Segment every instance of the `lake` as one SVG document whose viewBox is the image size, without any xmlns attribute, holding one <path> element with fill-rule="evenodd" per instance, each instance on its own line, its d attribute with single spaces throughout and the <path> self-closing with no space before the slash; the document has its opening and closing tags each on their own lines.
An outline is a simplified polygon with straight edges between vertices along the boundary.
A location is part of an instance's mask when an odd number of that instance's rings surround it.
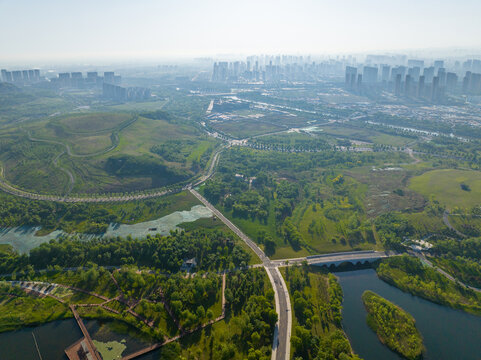
<svg viewBox="0 0 481 360">
<path fill-rule="evenodd" d="M 468 360 L 481 359 L 481 318 L 464 312 L 439 305 L 403 292 L 379 279 L 373 269 L 362 270 L 336 273 L 344 292 L 343 313 L 343 326 L 355 352 L 365 360 L 378 360 L 403 359 L 378 341 L 377 335 L 366 325 L 366 313 L 361 298 L 362 293 L 366 290 L 371 290 L 401 307 L 412 315 L 416 321 L 416 325 L 423 336 L 426 349 L 424 359 L 439 360 L 444 359 L 448 360 L 459 359 Z"/>
</svg>

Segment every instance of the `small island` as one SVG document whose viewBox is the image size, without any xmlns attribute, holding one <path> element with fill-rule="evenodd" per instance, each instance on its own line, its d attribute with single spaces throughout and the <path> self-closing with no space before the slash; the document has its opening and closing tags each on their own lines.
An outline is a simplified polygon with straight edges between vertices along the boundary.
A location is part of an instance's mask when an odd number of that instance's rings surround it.
<svg viewBox="0 0 481 360">
<path fill-rule="evenodd" d="M 362 299 L 368 314 L 367 318 L 367 322 L 370 328 L 376 332 L 380 341 L 392 350 L 408 359 L 421 359 L 424 348 L 422 336 L 416 327 L 414 318 L 404 310 L 375 293 L 371 291 L 365 291 L 362 296 Z"/>
</svg>

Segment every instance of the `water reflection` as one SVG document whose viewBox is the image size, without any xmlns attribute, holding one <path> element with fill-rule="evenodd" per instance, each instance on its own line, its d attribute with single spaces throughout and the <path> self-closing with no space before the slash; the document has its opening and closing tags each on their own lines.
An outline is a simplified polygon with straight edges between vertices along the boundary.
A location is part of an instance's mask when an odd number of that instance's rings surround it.
<svg viewBox="0 0 481 360">
<path fill-rule="evenodd" d="M 373 269 L 362 270 L 337 273 L 344 292 L 343 313 L 343 325 L 355 352 L 366 360 L 379 360 L 402 359 L 398 355 L 392 352 L 385 346 L 380 343 L 376 335 L 366 324 L 366 313 L 361 298 L 362 293 L 366 290 L 372 290 L 392 302 L 400 306 L 416 319 L 416 324 L 424 338 L 424 343 L 427 350 L 424 357 L 426 359 L 439 360 L 443 359 L 450 360 L 457 359 L 472 360 L 481 358 L 481 317 L 471 315 L 461 311 L 438 305 L 406 293 L 380 280 Z"/>
</svg>

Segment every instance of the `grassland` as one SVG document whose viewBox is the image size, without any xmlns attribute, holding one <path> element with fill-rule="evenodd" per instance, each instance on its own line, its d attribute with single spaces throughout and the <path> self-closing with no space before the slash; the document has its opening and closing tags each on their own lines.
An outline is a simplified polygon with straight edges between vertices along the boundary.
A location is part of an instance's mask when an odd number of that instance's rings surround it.
<svg viewBox="0 0 481 360">
<path fill-rule="evenodd" d="M 58 123 L 66 127 L 70 131 L 74 133 L 90 133 L 111 130 L 132 119 L 132 115 L 121 113 L 94 113 L 92 114 L 75 114 L 64 116 L 58 119 Z M 57 120 L 53 120 L 54 124 Z"/>
<path fill-rule="evenodd" d="M 470 208 L 481 204 L 481 172 L 477 171 L 473 171 L 452 169 L 443 169 L 441 170 L 433 170 L 412 178 L 409 185 L 410 189 L 418 192 L 428 198 L 434 198 L 450 210 L 456 207 L 465 208 Z M 463 190 L 461 186 L 463 184 L 467 185 L 470 190 Z"/>
<path fill-rule="evenodd" d="M 354 140 L 397 147 L 403 147 L 413 140 L 412 138 L 382 133 L 382 132 L 367 128 L 350 125 L 333 124 L 333 125 L 318 126 L 323 130 L 323 133 L 334 137 L 339 137 Z"/>
<path fill-rule="evenodd" d="M 13 293 L 11 289 L 6 289 L 5 286 L 0 284 L 2 292 L 0 295 L 0 332 L 11 331 L 26 326 L 31 326 L 40 324 L 46 322 L 73 317 L 68 307 L 51 298 L 38 298 L 25 294 L 20 290 Z M 10 292 L 6 295 L 4 291 Z"/>
<path fill-rule="evenodd" d="M 230 135 L 235 138 L 242 139 L 253 136 L 263 134 L 284 130 L 285 128 L 277 125 L 263 122 L 254 119 L 252 120 L 228 121 L 221 123 L 211 124 L 214 128 L 223 132 Z"/>
<path fill-rule="evenodd" d="M 468 236 L 473 237 L 477 237 L 481 236 L 481 217 L 470 215 L 463 215 L 453 214 L 449 216 L 449 221 L 452 226 L 460 232 Z"/>
<path fill-rule="evenodd" d="M 5 168 L 6 179 L 11 183 L 21 188 L 35 192 L 52 193 L 64 193 L 73 185 L 73 193 L 85 193 L 128 192 L 161 187 L 186 180 L 200 172 L 206 164 L 217 142 L 202 135 L 200 131 L 191 125 L 170 122 L 162 119 L 151 119 L 127 113 L 90 113 L 63 115 L 26 125 L 21 128 L 11 128 L 0 131 L 0 146 L 3 150 L 0 156 L 0 160 Z M 179 148 L 175 150 L 180 156 L 174 157 L 162 156 L 153 150 L 153 146 L 167 145 L 174 139 L 180 143 Z M 122 161 L 129 164 L 120 171 Z"/>
<path fill-rule="evenodd" d="M 367 318 L 367 322 L 370 328 L 377 334 L 380 341 L 394 351 L 400 354 L 405 358 L 411 360 L 422 359 L 423 345 L 422 337 L 416 327 L 414 318 L 409 314 L 399 307 L 371 291 L 365 291 L 362 296 L 363 301 L 368 314 Z"/>
</svg>

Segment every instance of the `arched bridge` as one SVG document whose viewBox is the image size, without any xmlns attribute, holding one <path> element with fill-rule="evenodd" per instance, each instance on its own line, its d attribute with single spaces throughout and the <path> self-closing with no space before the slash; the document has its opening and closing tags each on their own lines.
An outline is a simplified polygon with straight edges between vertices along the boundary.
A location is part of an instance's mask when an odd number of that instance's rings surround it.
<svg viewBox="0 0 481 360">
<path fill-rule="evenodd" d="M 354 265 L 374 262 L 376 260 L 396 255 L 395 253 L 382 251 L 366 250 L 368 251 L 357 251 L 316 255 L 293 259 L 275 260 L 272 262 L 279 266 L 286 266 L 300 264 L 306 261 L 309 265 L 328 266 L 338 266 L 343 263 L 350 263 Z"/>
</svg>

